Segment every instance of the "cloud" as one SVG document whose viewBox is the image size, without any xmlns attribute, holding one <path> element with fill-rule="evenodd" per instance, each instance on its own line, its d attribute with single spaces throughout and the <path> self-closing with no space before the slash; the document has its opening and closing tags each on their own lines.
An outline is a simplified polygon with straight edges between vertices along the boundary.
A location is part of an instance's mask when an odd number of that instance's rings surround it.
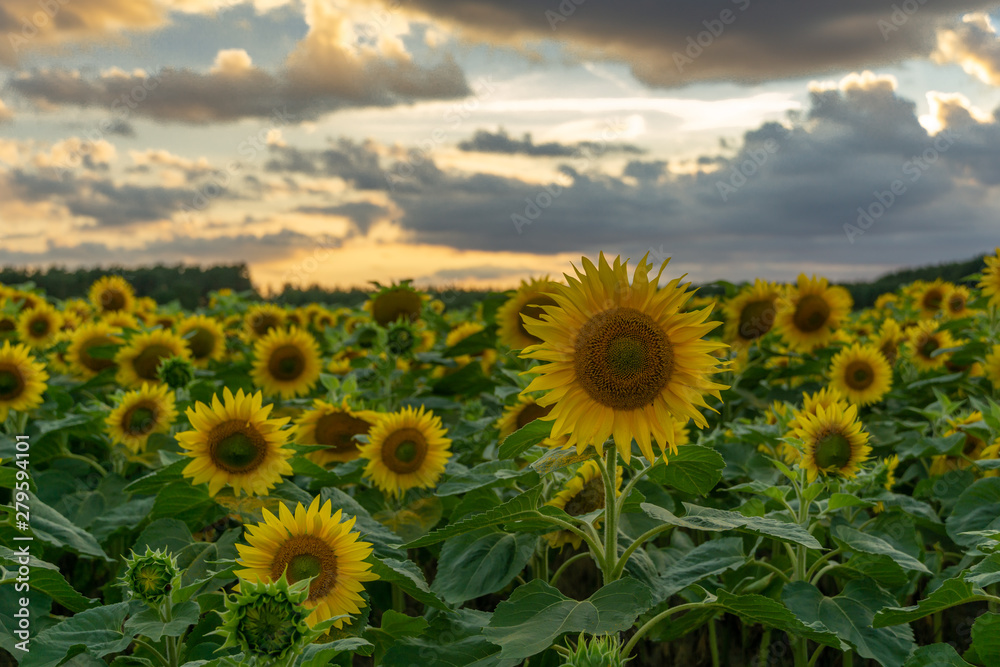
<svg viewBox="0 0 1000 667">
<path fill-rule="evenodd" d="M 595 142 L 588 141 L 566 144 L 557 142 L 535 143 L 530 133 L 526 133 L 521 140 L 509 136 L 501 127 L 496 133 L 485 130 L 477 130 L 472 138 L 459 142 L 458 147 L 462 151 L 513 155 L 517 154 L 535 157 L 575 157 L 596 151 L 613 153 L 642 154 L 644 150 L 632 144 L 605 144 L 600 146 Z"/>
<path fill-rule="evenodd" d="M 903 13 L 900 0 L 840 0 L 836 2 L 806 3 L 795 0 L 714 0 L 652 3 L 645 0 L 596 1 L 556 0 L 415 0 L 405 3 L 407 10 L 429 16 L 469 41 L 511 45 L 539 58 L 544 40 L 554 40 L 565 46 L 566 55 L 585 61 L 604 60 L 629 64 L 634 75 L 649 86 L 670 87 L 702 81 L 731 81 L 750 84 L 893 63 L 912 57 L 925 57 L 934 48 L 937 30 L 963 11 L 983 10 L 996 6 L 992 0 L 956 0 L 946 3 L 920 3 L 915 12 Z M 386 5 L 399 6 L 394 0 L 382 0 Z"/>
<path fill-rule="evenodd" d="M 937 48 L 932 55 L 935 61 L 942 63 L 954 63 L 960 65 L 964 71 L 985 83 L 995 86 L 1000 85 L 1000 39 L 996 28 L 991 21 L 988 15 L 981 13 L 973 13 L 965 16 L 960 24 L 953 28 L 939 31 L 937 41 Z"/>
<path fill-rule="evenodd" d="M 165 122 L 200 124 L 235 121 L 246 118 L 278 118 L 282 123 L 315 120 L 324 114 L 348 107 L 387 107 L 427 99 L 460 98 L 470 93 L 463 72 L 450 55 L 425 65 L 416 63 L 408 53 L 390 41 L 380 50 L 374 47 L 355 47 L 349 43 L 347 18 L 320 0 L 306 1 L 307 33 L 290 54 L 281 68 L 273 72 L 255 66 L 244 49 L 221 49 L 207 73 L 185 68 L 166 67 L 155 73 L 111 71 L 87 79 L 78 72 L 67 70 L 36 70 L 19 74 L 10 81 L 10 88 L 43 107 L 65 106 L 105 108 L 122 112 L 126 103 L 134 115 Z M 139 99 L 134 99 L 137 85 L 146 89 Z"/>
<path fill-rule="evenodd" d="M 2 100 L 0 100 L 0 123 L 7 122 L 12 120 L 14 116 L 13 112 L 9 109 L 6 106 Z"/>
<path fill-rule="evenodd" d="M 273 145 L 269 147 L 271 157 L 265 165 L 266 170 L 274 172 L 288 172 L 341 178 L 357 190 L 381 190 L 387 187 L 386 175 L 382 170 L 376 144 L 371 141 L 357 143 L 342 137 L 330 148 L 323 150 L 306 150 L 288 146 Z"/>
<path fill-rule="evenodd" d="M 324 216 L 345 217 L 351 220 L 362 235 L 367 234 L 372 225 L 379 220 L 386 219 L 391 215 L 388 208 L 364 201 L 359 201 L 327 206 L 302 206 L 297 208 L 295 212 L 304 213 L 310 215 Z"/>
</svg>

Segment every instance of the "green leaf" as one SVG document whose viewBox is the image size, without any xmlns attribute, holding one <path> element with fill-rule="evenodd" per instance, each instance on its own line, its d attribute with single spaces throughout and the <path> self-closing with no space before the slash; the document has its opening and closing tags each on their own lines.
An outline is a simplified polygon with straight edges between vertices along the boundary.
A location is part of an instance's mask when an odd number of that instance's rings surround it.
<svg viewBox="0 0 1000 667">
<path fill-rule="evenodd" d="M 851 494 L 841 493 L 833 493 L 828 502 L 828 510 L 833 511 L 845 508 L 858 506 L 869 507 L 875 504 Z"/>
<path fill-rule="evenodd" d="M 542 489 L 542 484 L 536 486 L 490 510 L 469 516 L 407 544 L 405 548 L 414 548 L 431 545 L 481 528 L 522 521 L 535 520 L 542 516 L 565 517 L 569 516 L 555 507 L 545 506 L 536 509 Z"/>
<path fill-rule="evenodd" d="M 21 667 L 55 667 L 68 658 L 84 653 L 93 658 L 101 658 L 112 653 L 122 652 L 131 642 L 134 637 L 120 630 L 130 609 L 130 603 L 122 602 L 81 612 L 41 632 L 32 638 L 31 651 L 22 658 L 20 663 Z"/>
<path fill-rule="evenodd" d="M 374 645 L 374 664 L 381 664 L 386 653 L 390 648 L 404 638 L 421 636 L 429 626 L 428 621 L 421 617 L 413 617 L 391 610 L 385 610 L 382 615 L 380 628 L 370 627 L 365 630 L 365 635 Z"/>
<path fill-rule="evenodd" d="M 842 592 L 835 597 L 826 597 L 818 588 L 806 582 L 792 582 L 783 588 L 782 597 L 786 605 L 803 622 L 824 627 L 833 632 L 852 647 L 860 656 L 876 660 L 885 667 L 901 667 L 915 647 L 912 630 L 909 626 L 886 627 L 878 629 L 872 627 L 872 618 L 878 610 L 895 603 L 895 599 L 872 582 L 854 580 L 847 583 Z"/>
<path fill-rule="evenodd" d="M 940 643 L 917 648 L 905 663 L 904 667 L 973 667 L 971 664 L 962 659 L 952 646 L 948 644 Z"/>
<path fill-rule="evenodd" d="M 979 563 L 972 567 L 964 577 L 965 580 L 977 586 L 984 588 L 992 584 L 1000 582 L 1000 553 L 994 553 Z"/>
<path fill-rule="evenodd" d="M 130 549 L 139 554 L 144 553 L 147 546 L 153 550 L 162 549 L 168 550 L 175 554 L 179 552 L 194 541 L 191 531 L 182 520 L 171 518 L 161 518 L 153 521 L 142 531 Z"/>
<path fill-rule="evenodd" d="M 138 495 L 153 494 L 169 484 L 183 480 L 182 470 L 192 461 L 186 458 L 163 467 L 132 482 L 125 487 L 126 492 Z"/>
<path fill-rule="evenodd" d="M 681 558 L 670 565 L 666 572 L 655 582 L 654 592 L 656 604 L 666 601 L 674 594 L 703 579 L 729 570 L 738 568 L 748 561 L 743 548 L 743 537 L 729 537 L 708 541 L 690 550 Z"/>
<path fill-rule="evenodd" d="M 845 525 L 840 525 L 834 531 L 834 539 L 845 549 L 856 552 L 888 556 L 905 569 L 931 574 L 930 570 L 920 561 L 906 553 L 899 550 L 886 541 L 873 535 L 864 533 Z"/>
<path fill-rule="evenodd" d="M 697 445 L 680 446 L 676 455 L 664 454 L 665 465 L 656 464 L 650 474 L 652 479 L 684 493 L 695 495 L 707 495 L 715 486 L 721 478 L 725 463 L 721 455 L 713 449 Z"/>
<path fill-rule="evenodd" d="M 713 607 L 720 608 L 739 617 L 750 624 L 760 624 L 810 639 L 818 643 L 840 648 L 847 648 L 837 636 L 819 623 L 800 620 L 789 608 L 772 598 L 755 594 L 735 595 L 724 590 L 719 590 L 717 599 L 712 603 Z"/>
<path fill-rule="evenodd" d="M 965 532 L 1000 529 L 1000 477 L 991 477 L 978 480 L 964 491 L 959 498 L 946 522 L 947 534 L 958 544 L 965 546 L 972 546 L 978 541 L 976 537 L 961 535 Z"/>
<path fill-rule="evenodd" d="M 149 607 L 128 619 L 125 624 L 125 630 L 133 636 L 140 635 L 147 637 L 154 642 L 158 642 L 162 637 L 177 637 L 182 636 L 189 626 L 197 623 L 200 615 L 199 604 L 189 600 L 178 604 L 174 605 L 171 611 L 173 617 L 169 623 L 164 624 L 160 617 L 159 610 Z"/>
<path fill-rule="evenodd" d="M 977 618 L 972 628 L 972 646 L 980 662 L 987 664 L 996 664 L 1000 659 L 1000 614 L 987 612 Z"/>
<path fill-rule="evenodd" d="M 29 587 L 34 590 L 49 596 L 53 600 L 73 612 L 80 612 L 99 605 L 99 600 L 86 597 L 73 588 L 58 570 L 33 568 L 28 581 Z"/>
<path fill-rule="evenodd" d="M 381 664 L 385 667 L 412 667 L 417 664 L 438 667 L 513 667 L 521 662 L 517 660 L 500 660 L 501 647 L 492 643 L 483 636 L 483 629 L 489 621 L 490 615 L 484 612 L 463 609 L 454 614 L 438 614 L 431 618 L 429 628 L 419 637 L 403 638 L 389 648 Z"/>
<path fill-rule="evenodd" d="M 447 540 L 444 544 L 438 561 L 437 574 L 431 589 L 449 603 L 455 605 L 503 589 L 522 571 L 534 552 L 537 539 L 534 535 L 504 533 L 491 528 L 484 528 Z"/>
<path fill-rule="evenodd" d="M 574 464 L 594 458 L 594 450 L 589 447 L 582 453 L 579 453 L 575 447 L 565 448 L 551 449 L 547 451 L 540 457 L 532 463 L 530 467 L 540 475 L 544 476 L 552 473 Z"/>
<path fill-rule="evenodd" d="M 189 527 L 198 528 L 208 522 L 206 515 L 214 509 L 218 510 L 218 506 L 209 495 L 207 485 L 202 484 L 195 486 L 185 481 L 172 483 L 165 487 L 157 494 L 152 511 L 149 516 L 153 519 L 173 517 L 184 521 Z"/>
<path fill-rule="evenodd" d="M 664 508 L 644 502 L 641 507 L 651 518 L 673 525 L 693 529 L 714 532 L 737 530 L 766 535 L 783 541 L 795 543 L 814 549 L 822 549 L 822 545 L 811 535 L 800 526 L 765 517 L 747 517 L 735 512 L 706 508 L 684 503 L 687 513 L 683 518 L 678 517 Z"/>
<path fill-rule="evenodd" d="M 412 561 L 389 558 L 380 559 L 374 558 L 368 561 L 374 563 L 371 571 L 379 576 L 380 580 L 397 585 L 413 598 L 431 607 L 443 610 L 450 611 L 447 605 L 434 593 L 430 589 L 422 572 Z"/>
<path fill-rule="evenodd" d="M 498 485 L 507 479 L 513 479 L 526 474 L 527 470 L 521 470 L 513 461 L 486 461 L 461 474 L 455 475 L 440 484 L 435 492 L 437 496 L 448 496 L 462 494 L 475 489 Z"/>
<path fill-rule="evenodd" d="M 544 650 L 565 633 L 605 634 L 622 631 L 631 627 L 638 616 L 652 604 L 652 595 L 648 587 L 635 579 L 624 578 L 604 586 L 586 600 L 580 602 L 567 597 L 540 579 L 535 580 L 514 590 L 509 599 L 500 603 L 483 634 L 492 642 L 502 647 L 500 658 L 520 661 Z"/>
<path fill-rule="evenodd" d="M 928 594 L 915 605 L 906 607 L 898 607 L 893 604 L 887 605 L 874 615 L 873 626 L 879 628 L 906 623 L 922 618 L 951 607 L 967 603 L 986 600 L 983 591 L 969 582 L 958 579 L 950 579 L 943 582 L 940 587 Z"/>
<path fill-rule="evenodd" d="M 501 442 L 498 453 L 499 458 L 504 459 L 516 458 L 532 447 L 540 443 L 550 436 L 554 421 L 546 421 L 535 419 L 508 436 Z"/>
<path fill-rule="evenodd" d="M 496 346 L 496 339 L 494 334 L 488 329 L 484 330 L 466 337 L 454 345 L 447 348 L 442 352 L 442 356 L 449 358 L 466 355 L 474 355 Z"/>
<path fill-rule="evenodd" d="M 356 653 L 366 656 L 373 654 L 374 646 L 368 641 L 360 637 L 347 637 L 324 643 L 314 643 L 307 646 L 302 652 L 295 663 L 296 667 L 324 667 L 330 664 L 333 659 L 342 653 Z"/>
<path fill-rule="evenodd" d="M 110 562 L 109 558 L 92 535 L 74 525 L 61 514 L 44 503 L 34 495 L 29 494 L 30 522 L 31 529 L 35 537 L 52 545 L 68 549 L 79 554 L 94 557 Z"/>
</svg>

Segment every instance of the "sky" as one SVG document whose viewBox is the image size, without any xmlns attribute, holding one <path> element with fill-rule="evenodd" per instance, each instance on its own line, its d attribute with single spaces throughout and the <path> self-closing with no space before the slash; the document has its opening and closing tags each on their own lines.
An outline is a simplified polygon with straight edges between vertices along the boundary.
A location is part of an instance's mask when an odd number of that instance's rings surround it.
<svg viewBox="0 0 1000 667">
<path fill-rule="evenodd" d="M 351 287 L 408 278 L 421 285 L 507 288 L 531 276 L 559 276 L 584 256 L 672 259 L 665 276 L 687 275 L 693 281 L 793 280 L 801 271 L 843 281 L 871 279 L 897 268 L 968 259 L 1000 244 L 1000 2 L 912 0 L 674 0 L 2 0 L 0 15 L 0 266 L 65 266 L 248 263 L 254 283 L 267 290 L 288 284 Z"/>
</svg>

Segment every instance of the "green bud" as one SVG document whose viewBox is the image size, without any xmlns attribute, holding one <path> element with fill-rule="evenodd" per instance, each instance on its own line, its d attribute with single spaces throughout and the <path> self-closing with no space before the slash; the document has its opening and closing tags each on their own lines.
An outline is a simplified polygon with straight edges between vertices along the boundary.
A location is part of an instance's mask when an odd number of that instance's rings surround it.
<svg viewBox="0 0 1000 667">
<path fill-rule="evenodd" d="M 290 586 L 283 574 L 280 579 L 272 583 L 240 581 L 240 593 L 226 599 L 226 610 L 222 615 L 222 626 L 215 632 L 227 638 L 222 648 L 237 647 L 245 654 L 276 661 L 280 661 L 298 652 L 315 637 L 315 632 L 311 631 L 305 620 L 312 611 L 302 606 L 308 596 L 308 579 Z"/>
<path fill-rule="evenodd" d="M 132 551 L 132 558 L 125 560 L 126 570 L 124 577 L 124 582 L 132 597 L 139 599 L 154 607 L 159 605 L 168 598 L 178 583 L 180 573 L 175 560 L 168 552 L 154 551 L 147 546 L 145 554 L 139 556 Z"/>
<path fill-rule="evenodd" d="M 562 667 L 624 667 L 627 661 L 621 654 L 621 645 L 617 635 L 609 635 L 593 636 L 588 640 L 581 632 L 576 646 L 571 655 L 566 657 Z"/>
<path fill-rule="evenodd" d="M 187 387 L 194 378 L 194 368 L 191 362 L 183 358 L 175 356 L 162 360 L 157 370 L 158 377 L 172 389 L 176 390 Z"/>
</svg>

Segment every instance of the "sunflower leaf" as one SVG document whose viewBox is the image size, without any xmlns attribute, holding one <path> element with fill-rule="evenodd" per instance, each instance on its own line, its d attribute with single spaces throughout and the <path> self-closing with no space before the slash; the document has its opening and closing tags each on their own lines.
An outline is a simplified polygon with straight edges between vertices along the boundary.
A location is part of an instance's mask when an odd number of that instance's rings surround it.
<svg viewBox="0 0 1000 667">
<path fill-rule="evenodd" d="M 535 419 L 505 438 L 500 445 L 498 455 L 500 459 L 511 459 L 519 456 L 532 447 L 540 443 L 550 436 L 554 422 Z"/>
<path fill-rule="evenodd" d="M 799 525 L 780 521 L 776 519 L 765 517 L 744 516 L 738 513 L 692 505 L 688 503 L 682 503 L 688 513 L 682 518 L 676 516 L 664 508 L 644 502 L 641 507 L 650 517 L 672 525 L 687 528 L 715 532 L 731 530 L 740 530 L 770 536 L 786 542 L 796 543 L 814 549 L 823 549 L 822 545 L 810 534 Z"/>
</svg>

